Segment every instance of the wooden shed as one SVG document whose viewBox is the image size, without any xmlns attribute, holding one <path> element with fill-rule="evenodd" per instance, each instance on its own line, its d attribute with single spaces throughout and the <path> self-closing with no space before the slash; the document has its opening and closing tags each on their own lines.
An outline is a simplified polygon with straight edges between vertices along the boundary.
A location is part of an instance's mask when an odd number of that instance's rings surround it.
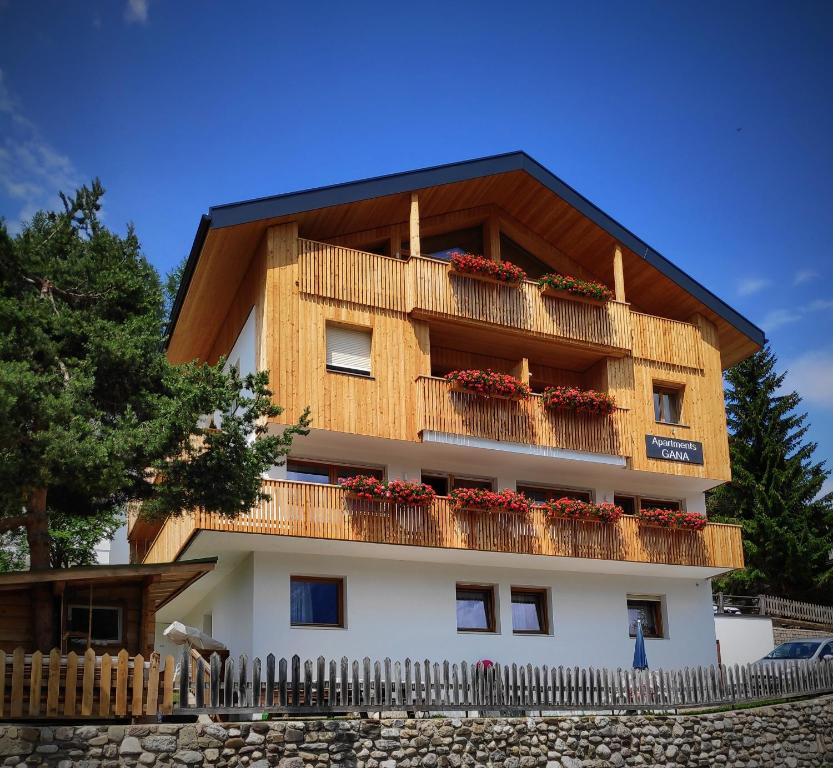
<svg viewBox="0 0 833 768">
<path fill-rule="evenodd" d="M 109 653 L 116 654 L 124 647 L 131 656 L 138 653 L 148 656 L 154 650 L 155 620 L 157 611 L 215 566 L 217 557 L 171 563 L 153 564 L 98 565 L 67 568 L 0 573 L 0 649 L 10 652 L 19 647 L 29 652 L 57 647 L 64 653 L 74 651 L 82 653 L 91 647 L 97 654 Z M 32 591 L 45 586 L 51 586 L 54 634 L 50 648 L 35 648 L 32 614 Z"/>
</svg>

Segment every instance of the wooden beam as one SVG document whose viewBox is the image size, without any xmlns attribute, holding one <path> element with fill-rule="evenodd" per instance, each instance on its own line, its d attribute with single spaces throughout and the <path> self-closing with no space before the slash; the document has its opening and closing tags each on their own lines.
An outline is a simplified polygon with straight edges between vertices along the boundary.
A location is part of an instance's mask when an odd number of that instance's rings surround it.
<svg viewBox="0 0 833 768">
<path fill-rule="evenodd" d="M 390 256 L 394 258 L 399 258 L 401 250 L 401 236 L 399 223 L 391 225 L 389 239 L 390 244 L 389 246 Z"/>
<path fill-rule="evenodd" d="M 484 231 L 484 238 L 485 256 L 490 259 L 497 262 L 501 262 L 500 232 L 500 228 L 498 219 L 496 215 L 492 214 L 485 222 Z"/>
<path fill-rule="evenodd" d="M 420 248 L 420 229 L 418 194 L 414 192 L 415 193 L 411 193 L 409 226 L 410 236 L 410 257 L 419 257 L 421 253 Z"/>
<path fill-rule="evenodd" d="M 530 375 L 529 358 L 522 358 L 512 370 L 512 375 L 523 383 L 529 386 L 530 380 Z"/>
<path fill-rule="evenodd" d="M 614 248 L 613 263 L 615 294 L 616 301 L 622 302 L 626 302 L 625 293 L 624 277 L 623 268 L 623 257 L 621 245 L 616 244 Z"/>
</svg>

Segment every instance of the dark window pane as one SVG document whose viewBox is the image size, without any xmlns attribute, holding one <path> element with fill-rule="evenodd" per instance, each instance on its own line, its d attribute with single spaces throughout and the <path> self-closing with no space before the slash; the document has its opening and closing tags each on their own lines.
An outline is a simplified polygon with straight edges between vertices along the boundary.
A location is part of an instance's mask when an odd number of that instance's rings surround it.
<svg viewBox="0 0 833 768">
<path fill-rule="evenodd" d="M 541 633 L 546 632 L 544 602 L 545 604 L 545 592 L 519 591 L 512 593 L 512 603 L 513 631 L 518 632 Z"/>
<path fill-rule="evenodd" d="M 333 472 L 335 484 L 339 484 L 343 480 L 357 475 L 361 475 L 373 477 L 381 481 L 384 477 L 383 470 L 379 469 L 361 467 L 341 466 L 333 467 Z"/>
<path fill-rule="evenodd" d="M 623 510 L 624 514 L 633 515 L 636 513 L 636 502 L 634 497 L 628 496 L 622 496 L 616 495 L 614 498 L 614 504 L 621 507 Z"/>
<path fill-rule="evenodd" d="M 501 260 L 510 262 L 520 267 L 526 272 L 529 279 L 536 280 L 545 274 L 550 273 L 554 271 L 552 267 L 537 258 L 531 253 L 515 242 L 504 234 L 500 234 L 501 254 Z"/>
<path fill-rule="evenodd" d="M 641 498 L 641 509 L 662 509 L 679 510 L 681 506 L 679 501 L 674 501 L 664 500 L 645 498 Z"/>
<path fill-rule="evenodd" d="M 454 478 L 453 483 L 453 488 L 474 488 L 492 490 L 493 484 L 491 480 L 467 478 Z"/>
<path fill-rule="evenodd" d="M 464 589 L 458 588 L 456 600 L 457 626 L 458 630 L 479 630 L 490 631 L 492 627 L 492 589 Z"/>
<path fill-rule="evenodd" d="M 563 498 L 576 499 L 584 501 L 590 501 L 591 496 L 590 492 L 559 488 L 550 488 L 538 486 L 517 485 L 517 491 L 523 493 L 529 498 L 538 503 L 542 503 L 552 499 L 558 499 Z"/>
<path fill-rule="evenodd" d="M 309 580 L 292 578 L 291 583 L 291 625 L 319 625 L 340 626 L 340 619 L 341 585 L 339 581 L 319 580 Z"/>
<path fill-rule="evenodd" d="M 449 260 L 454 254 L 467 252 L 483 256 L 483 235 L 482 226 L 424 237 L 420 237 L 420 249 L 422 255 Z"/>
<path fill-rule="evenodd" d="M 327 465 L 288 460 L 287 465 L 287 479 L 293 481 L 325 484 L 329 484 L 329 470 Z"/>
<path fill-rule="evenodd" d="M 119 623 L 120 609 L 115 607 L 99 607 L 93 606 L 92 614 L 91 639 L 101 641 L 120 641 Z M 68 631 L 86 634 L 90 628 L 89 619 L 89 608 L 85 606 L 71 606 L 68 612 Z"/>
<path fill-rule="evenodd" d="M 654 405 L 655 421 L 662 421 L 662 411 L 661 394 L 655 390 L 653 394 Z"/>
<path fill-rule="evenodd" d="M 432 488 L 438 496 L 447 496 L 449 491 L 449 481 L 447 476 L 422 474 L 421 481 Z"/>
<path fill-rule="evenodd" d="M 660 637 L 659 615 L 659 602 L 651 600 L 628 600 L 629 632 L 631 636 L 635 636 L 637 631 L 637 622 L 641 619 L 643 634 L 646 637 Z"/>
</svg>

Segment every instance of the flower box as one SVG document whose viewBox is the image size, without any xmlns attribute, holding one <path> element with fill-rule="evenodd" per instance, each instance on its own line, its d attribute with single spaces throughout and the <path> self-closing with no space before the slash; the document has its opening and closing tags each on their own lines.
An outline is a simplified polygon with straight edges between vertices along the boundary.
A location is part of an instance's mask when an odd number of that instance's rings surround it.
<svg viewBox="0 0 833 768">
<path fill-rule="evenodd" d="M 582 390 L 576 387 L 561 386 L 546 388 L 542 394 L 542 403 L 545 408 L 550 409 L 572 410 L 578 413 L 596 416 L 608 416 L 615 410 L 616 404 L 613 397 L 605 393 L 592 390 Z"/>
<path fill-rule="evenodd" d="M 577 520 L 585 522 L 614 523 L 621 518 L 623 511 L 621 507 L 607 502 L 598 504 L 564 497 L 556 500 L 550 500 L 541 505 L 550 520 Z"/>
<path fill-rule="evenodd" d="M 603 306 L 609 301 L 614 299 L 614 293 L 602 283 L 554 273 L 550 273 L 540 278 L 538 282 L 542 295 L 565 299 L 599 306 Z"/>
<path fill-rule="evenodd" d="M 458 512 L 493 513 L 517 513 L 524 514 L 529 512 L 531 508 L 531 502 L 524 494 L 508 489 L 498 492 L 476 488 L 460 488 L 452 491 L 450 495 L 452 508 Z"/>
<path fill-rule="evenodd" d="M 346 491 L 345 496 L 348 500 L 366 502 L 384 503 L 403 506 L 431 506 L 435 497 L 435 492 L 431 487 L 421 483 L 398 480 L 393 480 L 386 483 L 370 476 L 358 475 L 341 480 L 341 485 Z"/>
<path fill-rule="evenodd" d="M 639 510 L 636 515 L 640 526 L 687 531 L 701 531 L 708 523 L 706 516 L 698 513 L 689 513 L 678 510 L 652 508 Z"/>
<path fill-rule="evenodd" d="M 498 262 L 474 254 L 467 253 L 463 254 L 456 254 L 451 258 L 450 273 L 463 277 L 475 279 L 502 286 L 517 287 L 526 279 L 526 273 L 519 267 L 509 262 Z"/>
<path fill-rule="evenodd" d="M 489 369 L 483 370 L 472 369 L 452 371 L 446 374 L 445 378 L 451 385 L 453 391 L 469 393 L 487 398 L 510 399 L 515 400 L 526 399 L 531 393 L 529 386 L 509 374 L 502 373 Z"/>
</svg>

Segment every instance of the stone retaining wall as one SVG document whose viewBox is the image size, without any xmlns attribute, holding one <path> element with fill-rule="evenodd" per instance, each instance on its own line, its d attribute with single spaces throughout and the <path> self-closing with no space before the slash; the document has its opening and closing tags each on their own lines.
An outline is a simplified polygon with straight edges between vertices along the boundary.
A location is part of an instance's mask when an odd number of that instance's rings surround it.
<svg viewBox="0 0 833 768">
<path fill-rule="evenodd" d="M 794 768 L 833 765 L 833 695 L 809 701 L 718 714 L 666 716 L 570 716 L 547 718 L 422 719 L 273 721 L 226 724 L 93 725 L 44 727 L 0 726 L 0 761 L 5 766 L 64 768 L 117 768 L 121 766 L 172 767 L 246 766 L 250 768 L 451 768 L 490 766 L 497 768 L 620 768 L 624 766 L 725 766 L 729 768 Z"/>
<path fill-rule="evenodd" d="M 814 630 L 798 628 L 773 626 L 773 639 L 776 646 L 782 643 L 794 640 L 813 639 L 833 636 L 833 629 L 827 630 Z"/>
</svg>

